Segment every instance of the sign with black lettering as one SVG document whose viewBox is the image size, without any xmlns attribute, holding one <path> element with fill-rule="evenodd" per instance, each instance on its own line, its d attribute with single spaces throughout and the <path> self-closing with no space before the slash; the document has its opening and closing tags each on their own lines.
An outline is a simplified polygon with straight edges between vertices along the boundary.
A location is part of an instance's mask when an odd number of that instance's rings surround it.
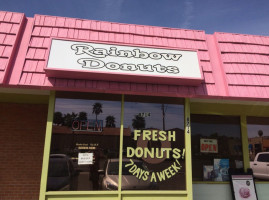
<svg viewBox="0 0 269 200">
<path fill-rule="evenodd" d="M 46 69 L 46 74 L 50 77 L 73 78 L 119 81 L 153 83 L 161 83 L 177 85 L 195 85 L 200 84 L 203 79 L 199 62 L 198 56 L 196 51 L 169 49 L 146 47 L 130 46 L 122 45 L 87 42 L 72 41 L 56 39 L 52 39 L 51 46 Z"/>
<path fill-rule="evenodd" d="M 93 153 L 79 153 L 78 156 L 78 165 L 86 165 L 93 164 Z"/>
</svg>

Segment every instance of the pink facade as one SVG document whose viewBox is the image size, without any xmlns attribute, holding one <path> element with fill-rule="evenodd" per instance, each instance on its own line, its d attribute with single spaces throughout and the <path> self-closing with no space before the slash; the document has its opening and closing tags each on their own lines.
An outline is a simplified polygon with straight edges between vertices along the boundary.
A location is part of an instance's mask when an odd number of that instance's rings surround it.
<svg viewBox="0 0 269 200">
<path fill-rule="evenodd" d="M 269 100 L 269 37 L 226 33 L 216 33 L 209 35 L 202 31 L 157 27 L 86 20 L 60 17 L 37 15 L 33 18 L 26 18 L 24 14 L 7 12 L 0 12 L 0 83 L 1 87 L 30 88 L 36 89 L 116 93 L 131 94 L 140 94 L 181 97 L 214 98 L 237 99 L 252 99 Z M 50 46 L 50 40 L 54 37 L 72 40 L 79 40 L 142 46 L 159 47 L 177 49 L 193 49 L 197 51 L 204 79 L 202 83 L 197 86 L 186 86 L 175 84 L 163 84 L 123 82 L 83 79 L 70 79 L 47 77 L 44 70 L 46 68 L 47 58 Z"/>
</svg>

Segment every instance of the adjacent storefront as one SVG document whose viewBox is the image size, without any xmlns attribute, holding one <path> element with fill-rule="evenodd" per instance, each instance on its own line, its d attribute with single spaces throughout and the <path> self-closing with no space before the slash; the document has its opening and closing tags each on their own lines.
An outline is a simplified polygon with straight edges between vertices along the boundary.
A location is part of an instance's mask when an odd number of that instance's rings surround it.
<svg viewBox="0 0 269 200">
<path fill-rule="evenodd" d="M 1 12 L 0 62 L 1 126 L 0 136 L 2 145 L 0 153 L 5 161 L 0 172 L 1 182 L 0 199 L 36 199 L 43 200 L 72 199 L 122 199 L 126 200 L 143 199 L 232 199 L 228 172 L 230 168 L 245 171 L 249 168 L 253 170 L 259 199 L 267 199 L 268 191 L 269 138 L 269 86 L 269 37 L 221 33 L 208 35 L 201 31 L 124 24 L 38 15 L 28 19 L 22 13 Z M 244 189 L 244 196 L 250 198 L 254 197 L 250 190 Z"/>
</svg>

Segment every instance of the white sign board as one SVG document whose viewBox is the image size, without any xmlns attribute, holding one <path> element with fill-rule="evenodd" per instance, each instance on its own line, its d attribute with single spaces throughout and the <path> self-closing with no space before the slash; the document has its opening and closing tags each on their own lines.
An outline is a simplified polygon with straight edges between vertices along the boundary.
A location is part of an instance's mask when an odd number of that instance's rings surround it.
<svg viewBox="0 0 269 200">
<path fill-rule="evenodd" d="M 233 189 L 235 200 L 246 200 L 244 199 L 251 200 L 257 200 L 256 192 L 254 183 L 253 178 L 251 175 L 232 175 L 232 179 Z"/>
<path fill-rule="evenodd" d="M 86 165 L 93 164 L 93 153 L 79 153 L 78 156 L 78 165 Z"/>
<path fill-rule="evenodd" d="M 218 143 L 217 139 L 200 139 L 200 152 L 205 153 L 218 153 Z"/>
<path fill-rule="evenodd" d="M 142 47 L 100 43 L 71 41 L 56 39 L 52 39 L 46 72 L 48 76 L 54 76 L 67 77 L 97 79 L 95 78 L 113 79 L 121 81 L 136 82 L 148 82 L 150 81 L 149 77 L 157 77 L 158 79 L 153 80 L 154 83 L 164 81 L 164 83 L 168 83 L 169 81 L 178 84 L 183 81 L 176 82 L 179 80 L 188 80 L 185 82 L 192 84 L 192 82 L 196 84 L 201 82 L 202 80 L 201 70 L 199 64 L 198 56 L 196 51 L 179 50 L 156 48 Z M 109 77 L 105 76 L 109 74 Z"/>
</svg>

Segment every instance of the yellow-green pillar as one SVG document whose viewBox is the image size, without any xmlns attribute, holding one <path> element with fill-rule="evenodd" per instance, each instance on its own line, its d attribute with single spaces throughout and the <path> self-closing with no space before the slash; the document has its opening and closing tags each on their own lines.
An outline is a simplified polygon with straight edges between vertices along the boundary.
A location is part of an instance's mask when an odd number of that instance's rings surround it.
<svg viewBox="0 0 269 200">
<path fill-rule="evenodd" d="M 190 116 L 190 101 L 189 99 L 185 99 L 185 155 L 186 173 L 186 188 L 188 196 L 188 200 L 192 200 L 193 199 L 192 180 L 192 174 L 191 149 L 191 135 Z"/>
<path fill-rule="evenodd" d="M 53 120 L 53 116 L 55 103 L 55 92 L 53 91 L 51 91 L 49 99 L 48 112 L 46 129 L 45 142 L 44 147 L 43 160 L 41 178 L 40 187 L 40 191 L 39 200 L 45 200 L 45 197 L 47 182 L 48 169 L 49 161 L 50 148 L 52 131 Z"/>
</svg>

